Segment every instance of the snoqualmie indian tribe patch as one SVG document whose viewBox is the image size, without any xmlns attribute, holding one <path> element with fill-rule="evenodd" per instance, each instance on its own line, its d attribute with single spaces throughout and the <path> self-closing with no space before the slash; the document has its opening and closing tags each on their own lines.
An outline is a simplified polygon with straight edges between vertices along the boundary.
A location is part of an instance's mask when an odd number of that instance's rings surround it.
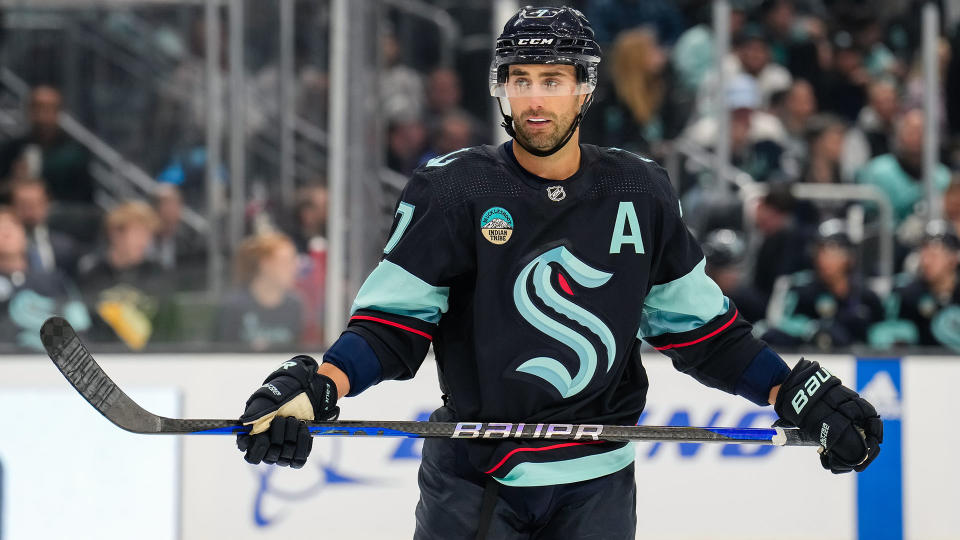
<svg viewBox="0 0 960 540">
<path fill-rule="evenodd" d="M 483 236 L 489 241 L 494 244 L 500 245 L 506 243 L 510 238 L 513 232 L 514 224 L 512 217 L 508 211 L 501 207 L 492 207 L 483 213 L 480 225 Z"/>
</svg>

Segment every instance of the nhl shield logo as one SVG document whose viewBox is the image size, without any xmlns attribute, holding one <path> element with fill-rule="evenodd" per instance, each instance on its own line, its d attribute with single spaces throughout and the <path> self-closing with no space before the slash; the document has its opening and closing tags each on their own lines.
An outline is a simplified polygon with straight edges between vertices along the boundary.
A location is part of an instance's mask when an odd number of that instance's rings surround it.
<svg viewBox="0 0 960 540">
<path fill-rule="evenodd" d="M 557 202 L 564 200 L 566 196 L 565 189 L 561 186 L 551 186 L 546 189 L 548 198 L 552 201 Z"/>
</svg>

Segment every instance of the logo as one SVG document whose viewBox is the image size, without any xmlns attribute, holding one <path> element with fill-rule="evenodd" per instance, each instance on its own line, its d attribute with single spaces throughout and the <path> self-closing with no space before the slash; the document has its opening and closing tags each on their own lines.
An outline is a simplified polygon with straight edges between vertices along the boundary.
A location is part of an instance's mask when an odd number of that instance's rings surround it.
<svg viewBox="0 0 960 540">
<path fill-rule="evenodd" d="M 267 383 L 261 387 L 269 389 L 274 395 L 279 396 L 283 395 L 282 394 L 273 384 Z"/>
<path fill-rule="evenodd" d="M 882 370 L 877 372 L 863 387 L 860 391 L 861 396 L 872 404 L 884 420 L 899 419 L 902 417 L 902 411 L 901 396 L 889 372 L 885 370 Z"/>
<path fill-rule="evenodd" d="M 508 211 L 501 207 L 492 207 L 483 213 L 480 224 L 483 236 L 489 241 L 494 244 L 501 245 L 507 242 L 510 238 L 513 232 L 514 224 L 512 217 Z"/>
<path fill-rule="evenodd" d="M 470 150 L 470 148 L 464 148 L 451 152 L 445 155 L 433 158 L 428 161 L 425 166 L 428 167 L 442 167 L 454 161 L 460 157 L 455 155 L 465 151 Z"/>
<path fill-rule="evenodd" d="M 297 365 L 297 363 L 293 361 L 284 361 L 278 368 L 279 371 L 279 369 L 288 370 L 288 369 Z"/>
<path fill-rule="evenodd" d="M 573 435 L 575 440 L 600 440 L 604 426 L 589 424 L 580 425 L 562 424 L 534 424 L 528 425 L 524 423 L 487 423 L 461 422 L 456 425 L 452 438 L 540 438 L 549 439 L 563 435 Z"/>
<path fill-rule="evenodd" d="M 546 189 L 548 198 L 552 201 L 557 202 L 564 200 L 566 198 L 566 194 L 563 186 L 551 186 Z"/>
<path fill-rule="evenodd" d="M 791 401 L 791 403 L 796 413 L 799 414 L 805 406 L 821 387 L 821 383 L 825 382 L 833 375 L 825 368 L 821 367 L 819 371 L 809 377 L 802 388 L 799 389 Z"/>
<path fill-rule="evenodd" d="M 815 301 L 815 311 L 823 318 L 831 318 L 837 313 L 837 304 L 833 297 L 828 294 L 820 294 Z"/>
<path fill-rule="evenodd" d="M 517 40 L 517 45 L 549 45 L 554 42 L 554 38 L 523 38 Z"/>
<path fill-rule="evenodd" d="M 524 16 L 526 18 L 548 18 L 556 16 L 559 11 L 558 9 L 538 9 L 540 10 L 526 12 Z"/>
<path fill-rule="evenodd" d="M 574 291 L 562 273 L 556 277 L 563 294 L 553 287 L 554 264 L 558 265 L 579 287 L 598 288 L 607 283 L 613 275 L 593 268 L 576 257 L 565 246 L 552 249 L 535 258 L 522 269 L 514 284 L 514 301 L 521 316 L 537 330 L 569 348 L 579 360 L 579 365 L 573 377 L 565 365 L 556 359 L 548 357 L 537 357 L 525 361 L 515 370 L 543 380 L 558 391 L 563 398 L 568 398 L 582 391 L 592 380 L 596 371 L 600 354 L 590 338 L 559 321 L 568 319 L 587 329 L 603 344 L 606 354 L 606 373 L 613 367 L 616 354 L 616 344 L 611 330 L 595 315 L 567 298 L 574 296 Z M 550 316 L 534 303 L 529 294 L 529 283 L 531 279 L 537 299 L 562 317 Z"/>
</svg>

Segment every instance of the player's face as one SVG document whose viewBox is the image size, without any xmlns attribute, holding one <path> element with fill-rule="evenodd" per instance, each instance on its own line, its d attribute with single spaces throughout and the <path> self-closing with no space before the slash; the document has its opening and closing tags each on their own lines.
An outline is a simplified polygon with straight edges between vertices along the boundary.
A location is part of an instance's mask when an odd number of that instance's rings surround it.
<svg viewBox="0 0 960 540">
<path fill-rule="evenodd" d="M 826 244 L 817 249 L 815 263 L 818 273 L 822 278 L 829 279 L 834 279 L 846 274 L 852 261 L 848 252 L 845 248 L 830 244 Z"/>
<path fill-rule="evenodd" d="M 929 242 L 920 250 L 920 270 L 925 280 L 929 282 L 936 281 L 944 277 L 956 272 L 958 261 L 958 254 L 938 242 Z"/>
<path fill-rule="evenodd" d="M 578 93 L 578 88 L 575 67 L 568 65 L 534 65 L 514 65 L 510 67 L 507 85 L 508 89 L 508 96 L 517 138 L 526 146 L 542 150 L 548 150 L 556 146 L 564 138 L 577 115 L 586 96 Z"/>
</svg>

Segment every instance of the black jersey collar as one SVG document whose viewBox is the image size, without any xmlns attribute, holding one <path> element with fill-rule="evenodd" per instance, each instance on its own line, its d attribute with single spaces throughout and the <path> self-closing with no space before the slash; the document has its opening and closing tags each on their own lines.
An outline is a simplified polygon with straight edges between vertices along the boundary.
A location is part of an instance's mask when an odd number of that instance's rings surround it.
<svg viewBox="0 0 960 540">
<path fill-rule="evenodd" d="M 501 145 L 497 151 L 500 155 L 501 159 L 516 175 L 524 184 L 538 191 L 543 191 L 548 187 L 556 185 L 564 186 L 569 195 L 577 194 L 588 187 L 590 182 L 582 180 L 590 169 L 589 165 L 596 160 L 598 153 L 596 147 L 592 145 L 580 144 L 581 156 L 579 169 L 571 176 L 562 180 L 547 179 L 534 174 L 524 168 L 517 159 L 513 151 L 513 139 Z"/>
</svg>

